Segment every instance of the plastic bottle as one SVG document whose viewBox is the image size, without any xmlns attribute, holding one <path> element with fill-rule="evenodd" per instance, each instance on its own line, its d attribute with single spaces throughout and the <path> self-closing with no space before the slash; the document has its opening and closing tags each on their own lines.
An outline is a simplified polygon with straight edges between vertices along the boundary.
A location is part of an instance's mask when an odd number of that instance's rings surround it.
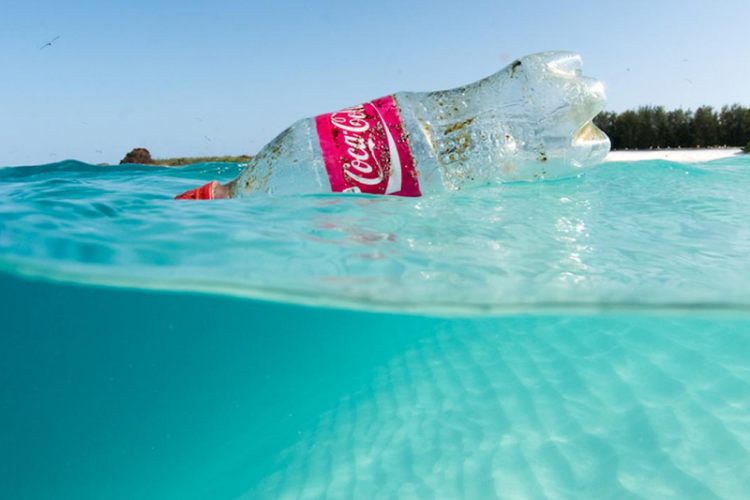
<svg viewBox="0 0 750 500">
<path fill-rule="evenodd" d="M 601 162 L 609 152 L 610 140 L 591 121 L 606 104 L 603 85 L 595 79 L 582 76 L 582 62 L 579 55 L 567 52 L 547 52 L 521 58 L 489 77 L 472 84 L 446 91 L 430 92 L 401 92 L 340 111 L 298 121 L 265 146 L 234 181 L 222 186 L 215 182 L 176 197 L 180 199 L 196 199 L 250 196 L 261 193 L 277 195 L 348 192 L 410 196 L 462 189 L 470 186 L 511 181 L 529 181 L 574 175 Z"/>
</svg>

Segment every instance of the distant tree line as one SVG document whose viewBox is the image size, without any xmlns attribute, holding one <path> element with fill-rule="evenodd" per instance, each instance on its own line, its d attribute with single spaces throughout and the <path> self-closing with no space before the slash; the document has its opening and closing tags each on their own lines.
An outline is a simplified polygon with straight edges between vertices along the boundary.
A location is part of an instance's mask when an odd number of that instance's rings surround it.
<svg viewBox="0 0 750 500">
<path fill-rule="evenodd" d="M 731 106 L 724 106 L 719 111 L 709 106 L 703 106 L 694 111 L 680 109 L 669 111 L 660 106 L 646 106 L 620 113 L 609 111 L 600 113 L 593 121 L 610 137 L 613 149 L 633 149 L 666 148 L 745 147 L 750 150 L 750 109 L 736 104 Z"/>
<path fill-rule="evenodd" d="M 252 157 L 248 155 L 230 156 L 196 157 L 182 157 L 158 159 L 152 158 L 149 150 L 142 148 L 135 148 L 128 153 L 120 162 L 120 164 L 137 164 L 148 165 L 171 166 L 181 166 L 190 165 L 198 163 L 215 163 L 219 162 L 228 163 L 245 163 L 250 161 Z M 102 162 L 101 166 L 107 166 L 108 164 Z"/>
</svg>

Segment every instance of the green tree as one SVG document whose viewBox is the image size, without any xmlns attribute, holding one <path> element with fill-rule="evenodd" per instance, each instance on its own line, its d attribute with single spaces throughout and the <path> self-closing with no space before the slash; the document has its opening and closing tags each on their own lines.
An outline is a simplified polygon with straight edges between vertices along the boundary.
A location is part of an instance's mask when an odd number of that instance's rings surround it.
<svg viewBox="0 0 750 500">
<path fill-rule="evenodd" d="M 692 111 L 686 111 L 681 108 L 667 113 L 667 146 L 674 148 L 690 147 L 694 145 L 694 141 L 692 138 Z"/>
<path fill-rule="evenodd" d="M 618 141 L 620 149 L 633 149 L 637 148 L 638 138 L 638 131 L 637 126 L 639 121 L 638 116 L 635 111 L 628 110 L 618 115 L 616 122 L 616 127 L 619 133 Z"/>
<path fill-rule="evenodd" d="M 667 140 L 668 132 L 666 111 L 663 106 L 657 106 L 652 108 L 651 120 L 652 134 L 653 134 L 651 147 L 659 148 L 663 148 L 667 147 Z"/>
<path fill-rule="evenodd" d="M 603 131 L 611 140 L 613 149 L 617 149 L 620 147 L 616 142 L 619 135 L 616 127 L 617 113 L 610 111 L 604 111 L 595 117 L 593 121 L 595 125 Z"/>
<path fill-rule="evenodd" d="M 748 110 L 735 103 L 735 105 L 722 107 L 719 118 L 720 120 L 720 126 L 719 139 L 722 144 L 728 146 L 741 146 L 747 143 L 746 133 L 744 129 L 744 116 Z"/>
<path fill-rule="evenodd" d="M 603 112 L 594 119 L 594 123 L 602 129 L 611 139 L 613 149 L 639 149 L 658 148 L 731 146 L 737 148 L 750 142 L 750 108 L 735 104 L 730 106 L 725 106 L 718 112 L 709 106 L 702 106 L 695 111 L 679 109 L 667 111 L 662 106 L 643 106 L 635 110 L 629 110 L 621 113 L 611 112 Z"/>
<path fill-rule="evenodd" d="M 741 131 L 742 138 L 742 142 L 750 143 L 750 108 L 745 108 L 742 114 L 742 133 Z"/>
<path fill-rule="evenodd" d="M 695 141 L 695 145 L 699 147 L 709 147 L 718 145 L 719 127 L 719 121 L 717 113 L 709 106 L 702 106 L 696 110 L 693 120 L 693 130 Z"/>
<path fill-rule="evenodd" d="M 653 146 L 655 137 L 653 122 L 653 109 L 648 106 L 639 107 L 636 113 L 636 149 L 647 149 Z"/>
</svg>

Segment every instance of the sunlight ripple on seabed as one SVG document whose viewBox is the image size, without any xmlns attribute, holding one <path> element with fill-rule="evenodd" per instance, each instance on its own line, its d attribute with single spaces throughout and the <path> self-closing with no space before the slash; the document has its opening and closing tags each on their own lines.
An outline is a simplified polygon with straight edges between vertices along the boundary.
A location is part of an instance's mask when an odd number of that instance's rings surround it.
<svg viewBox="0 0 750 500">
<path fill-rule="evenodd" d="M 443 499 L 544 498 L 741 498 L 750 485 L 750 395 L 750 367 L 746 362 L 750 344 L 748 326 L 695 321 L 621 318 L 605 319 L 515 320 L 499 331 L 480 322 L 456 331 L 444 331 L 397 356 L 374 373 L 370 384 L 345 397 L 278 459 L 277 470 L 246 498 L 427 498 Z"/>
</svg>

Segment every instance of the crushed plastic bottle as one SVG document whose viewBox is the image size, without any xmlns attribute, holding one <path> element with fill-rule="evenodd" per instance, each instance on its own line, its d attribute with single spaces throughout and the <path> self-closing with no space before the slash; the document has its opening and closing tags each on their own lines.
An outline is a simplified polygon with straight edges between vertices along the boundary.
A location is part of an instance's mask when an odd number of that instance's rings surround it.
<svg viewBox="0 0 750 500">
<path fill-rule="evenodd" d="M 178 196 L 182 199 L 196 199 L 251 196 L 260 193 L 279 195 L 348 192 L 410 196 L 456 190 L 478 185 L 514 181 L 529 181 L 574 175 L 603 161 L 610 149 L 610 139 L 591 122 L 607 103 L 603 85 L 597 80 L 582 76 L 582 62 L 579 55 L 568 52 L 548 52 L 523 57 L 491 76 L 472 84 L 446 91 L 430 92 L 401 92 L 336 112 L 300 120 L 284 131 L 261 150 L 235 180 L 223 186 L 215 182 Z"/>
</svg>

